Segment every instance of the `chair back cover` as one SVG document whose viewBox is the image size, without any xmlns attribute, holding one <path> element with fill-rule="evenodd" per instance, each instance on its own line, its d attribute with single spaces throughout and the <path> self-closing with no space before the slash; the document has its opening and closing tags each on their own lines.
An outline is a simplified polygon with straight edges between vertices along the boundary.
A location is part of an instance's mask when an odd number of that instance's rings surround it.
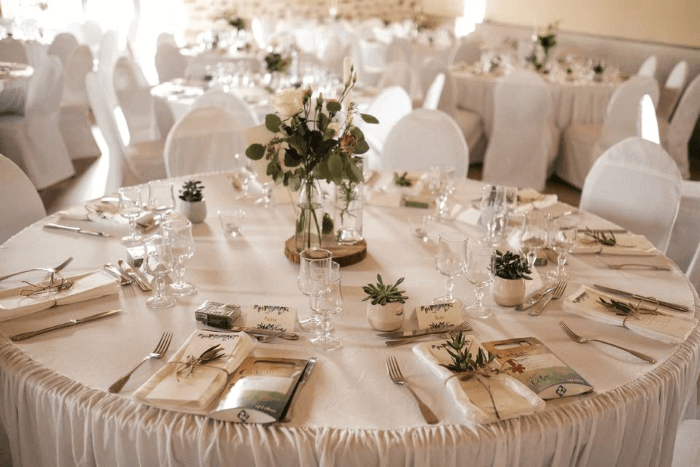
<svg viewBox="0 0 700 467">
<path fill-rule="evenodd" d="M 34 185 L 24 172 L 11 160 L 0 154 L 0 213 L 2 217 L 0 224 L 0 245 L 7 241 L 10 237 L 29 225 L 45 217 L 46 213 L 40 197 Z"/>
<path fill-rule="evenodd" d="M 78 40 L 70 32 L 63 32 L 56 35 L 53 41 L 47 50 L 48 55 L 57 55 L 61 61 L 64 68 L 65 69 L 72 55 L 79 44 Z"/>
<path fill-rule="evenodd" d="M 697 75 L 687 87 L 681 98 L 665 133 L 662 138 L 662 144 L 676 162 L 684 178 L 688 179 L 690 176 L 688 153 L 688 144 L 691 137 L 700 113 L 700 75 Z"/>
<path fill-rule="evenodd" d="M 164 154 L 167 173 L 168 177 L 237 168 L 235 154 L 244 155 L 246 146 L 244 125 L 230 112 L 224 108 L 216 106 L 204 107 L 194 108 L 179 120 L 170 131 L 166 140 Z"/>
<path fill-rule="evenodd" d="M 638 76 L 654 77 L 656 72 L 657 64 L 657 59 L 655 55 L 651 55 L 644 60 L 637 73 Z"/>
<path fill-rule="evenodd" d="M 687 80 L 688 74 L 688 65 L 686 61 L 682 60 L 674 66 L 670 73 L 663 88 L 660 91 L 660 97 L 657 112 L 659 119 L 669 121 L 677 104 Z"/>
<path fill-rule="evenodd" d="M 584 183 L 580 204 L 580 209 L 591 212 L 615 223 L 630 231 L 644 235 L 664 254 L 668 248 L 671 232 L 679 210 L 682 181 L 681 175 L 674 161 L 661 146 L 638 137 L 632 137 L 624 140 L 611 147 L 595 162 Z"/>
<path fill-rule="evenodd" d="M 122 56 L 117 59 L 112 76 L 113 87 L 119 104 L 124 114 L 129 132 L 129 138 L 126 144 L 130 144 L 157 139 L 158 133 L 155 121 L 153 102 L 149 87 L 141 86 L 136 65 L 130 57 Z"/>
<path fill-rule="evenodd" d="M 406 91 L 411 98 L 417 98 L 421 96 L 421 93 L 417 78 L 412 67 L 408 63 L 400 61 L 390 62 L 379 81 L 377 87 L 381 89 L 392 86 L 400 86 Z"/>
<path fill-rule="evenodd" d="M 483 180 L 495 184 L 527 188 L 544 189 L 549 170 L 558 149 L 558 137 L 554 143 L 549 135 L 553 127 L 552 120 L 552 97 L 547 85 L 534 71 L 518 70 L 507 76 L 497 85 L 494 96 L 494 118 L 492 132 L 484 159 Z"/>
<path fill-rule="evenodd" d="M 660 144 L 659 128 L 657 119 L 657 115 L 651 97 L 646 93 L 641 99 L 640 106 L 641 134 L 642 138 L 657 144 Z"/>
<path fill-rule="evenodd" d="M 378 124 L 361 124 L 361 126 L 371 150 L 377 154 L 381 154 L 386 139 L 390 131 L 397 122 L 412 111 L 412 104 L 410 98 L 404 89 L 398 86 L 392 86 L 382 90 L 369 105 L 365 113 L 375 116 L 379 122 Z"/>
<path fill-rule="evenodd" d="M 481 56 L 481 51 L 480 47 L 481 41 L 481 37 L 474 33 L 471 33 L 460 40 L 453 48 L 448 58 L 448 66 L 453 67 L 461 63 L 471 64 L 479 61 Z"/>
<path fill-rule="evenodd" d="M 425 95 L 439 73 L 446 73 L 448 70 L 446 65 L 439 57 L 434 57 L 429 59 L 423 63 L 419 70 L 419 83 L 423 94 Z"/>
<path fill-rule="evenodd" d="M 27 99 L 25 107 L 25 116 L 43 116 L 58 112 L 62 96 L 64 83 L 63 68 L 60 59 L 54 56 L 48 56 L 35 71 L 29 83 L 27 93 Z"/>
<path fill-rule="evenodd" d="M 455 167 L 455 177 L 466 178 L 469 164 L 469 151 L 463 134 L 456 122 L 447 114 L 438 110 L 416 109 L 400 120 L 389 133 L 382 152 L 381 161 L 382 168 L 386 170 L 403 170 L 428 171 L 432 165 L 447 165 Z"/>
<path fill-rule="evenodd" d="M 211 90 L 206 92 L 201 96 L 196 99 L 191 108 L 210 107 L 220 107 L 225 109 L 235 116 L 244 128 L 255 126 L 260 123 L 259 119 L 249 106 L 237 95 L 229 92 L 225 92 L 221 90 Z"/>
<path fill-rule="evenodd" d="M 107 77 L 107 79 L 111 80 L 115 65 L 120 53 L 119 40 L 118 32 L 111 30 L 104 33 L 99 43 L 98 62 L 98 66 L 97 70 L 100 75 Z"/>
<path fill-rule="evenodd" d="M 15 39 L 8 37 L 0 40 L 0 61 L 13 62 L 18 63 L 29 64 L 27 52 L 23 43 Z"/>
<path fill-rule="evenodd" d="M 177 47 L 177 43 L 173 34 L 168 32 L 161 32 L 157 37 L 156 42 L 156 46 L 158 46 L 162 44 L 168 44 Z"/>
<path fill-rule="evenodd" d="M 76 48 L 71 57 L 66 68 L 64 68 L 64 88 L 62 102 L 72 105 L 77 105 L 88 106 L 87 94 L 85 84 L 85 76 L 93 70 L 93 55 L 90 49 L 85 45 L 81 45 Z"/>
<path fill-rule="evenodd" d="M 351 52 L 351 46 L 348 44 L 344 44 L 342 38 L 337 35 L 331 36 L 323 53 L 321 58 L 321 62 L 323 65 L 329 72 L 334 73 L 338 76 L 343 76 L 343 68 L 344 58 L 350 56 Z"/>
<path fill-rule="evenodd" d="M 402 38 L 394 38 L 387 50 L 387 54 L 386 56 L 389 63 L 396 61 L 401 61 L 407 63 L 411 63 L 412 59 L 412 46 L 410 41 L 406 39 Z"/>
<path fill-rule="evenodd" d="M 103 34 L 102 28 L 98 22 L 93 20 L 85 20 L 80 26 L 81 38 L 80 42 L 88 46 L 93 53 L 93 55 L 99 51 L 99 47 Z"/>
<path fill-rule="evenodd" d="M 387 67 L 387 45 L 379 42 L 363 40 L 358 41 L 359 53 L 359 59 L 358 70 L 374 73 L 381 73 L 385 71 Z M 361 76 L 359 72 L 357 74 Z"/>
<path fill-rule="evenodd" d="M 181 54 L 179 49 L 176 45 L 169 43 L 158 44 L 155 56 L 155 67 L 160 83 L 170 81 L 177 78 L 185 77 L 185 71 L 187 67 L 187 59 Z"/>
<path fill-rule="evenodd" d="M 426 109 L 435 110 L 439 108 L 440 100 L 445 83 L 446 79 L 445 73 L 438 73 L 435 77 L 432 83 L 425 93 L 425 97 L 423 103 L 423 108 Z"/>
</svg>

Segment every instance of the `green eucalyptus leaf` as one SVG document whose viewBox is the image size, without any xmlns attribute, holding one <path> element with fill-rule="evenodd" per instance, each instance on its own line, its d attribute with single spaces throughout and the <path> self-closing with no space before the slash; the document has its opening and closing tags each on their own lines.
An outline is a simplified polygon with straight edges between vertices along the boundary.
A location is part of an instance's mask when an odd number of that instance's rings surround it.
<svg viewBox="0 0 700 467">
<path fill-rule="evenodd" d="M 318 128 L 321 132 L 325 132 L 327 128 L 330 121 L 329 117 L 325 114 L 321 113 L 319 113 L 318 118 Z"/>
<path fill-rule="evenodd" d="M 274 114 L 267 114 L 265 118 L 265 125 L 268 130 L 274 133 L 280 132 L 280 126 L 282 123 L 282 121 L 278 115 Z"/>
<path fill-rule="evenodd" d="M 254 160 L 259 160 L 263 158 L 265 154 L 265 146 L 255 143 L 249 146 L 246 150 L 246 155 L 249 159 Z"/>
<path fill-rule="evenodd" d="M 328 158 L 328 166 L 331 177 L 335 180 L 339 175 L 342 175 L 344 165 L 342 159 L 338 153 L 332 153 Z"/>
<path fill-rule="evenodd" d="M 370 124 L 378 124 L 379 122 L 377 118 L 371 115 L 361 113 L 360 115 L 363 121 Z"/>
<path fill-rule="evenodd" d="M 328 112 L 339 112 L 342 108 L 340 103 L 336 101 L 330 101 L 326 103 L 326 108 Z"/>
<path fill-rule="evenodd" d="M 325 141 L 329 140 L 335 136 L 336 132 L 336 130 L 332 128 L 328 128 L 324 131 L 324 135 L 323 136 Z"/>
<path fill-rule="evenodd" d="M 369 145 L 367 143 L 364 139 L 359 139 L 353 151 L 354 154 L 362 154 L 366 153 L 369 149 Z"/>
</svg>

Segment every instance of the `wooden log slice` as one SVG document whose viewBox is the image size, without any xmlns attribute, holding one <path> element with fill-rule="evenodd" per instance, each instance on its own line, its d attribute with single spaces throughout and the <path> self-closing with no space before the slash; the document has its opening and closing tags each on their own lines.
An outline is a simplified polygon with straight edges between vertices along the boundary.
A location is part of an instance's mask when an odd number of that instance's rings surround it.
<svg viewBox="0 0 700 467">
<path fill-rule="evenodd" d="M 335 243 L 329 244 L 325 244 L 321 247 L 332 252 L 334 261 L 338 262 L 341 267 L 348 266 L 362 261 L 367 256 L 367 245 L 364 239 L 356 245 L 340 245 Z M 299 253 L 296 249 L 295 237 L 293 236 L 285 242 L 285 256 L 291 261 L 297 264 L 300 262 L 300 258 Z"/>
</svg>

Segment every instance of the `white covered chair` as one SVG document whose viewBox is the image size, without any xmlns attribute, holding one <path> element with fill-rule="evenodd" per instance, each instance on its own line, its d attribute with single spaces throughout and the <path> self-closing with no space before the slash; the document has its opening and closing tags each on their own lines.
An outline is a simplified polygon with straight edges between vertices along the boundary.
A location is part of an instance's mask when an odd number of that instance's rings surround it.
<svg viewBox="0 0 700 467">
<path fill-rule="evenodd" d="M 158 44 L 155 56 L 155 66 L 158 77 L 161 83 L 173 80 L 173 79 L 185 77 L 185 73 L 188 63 L 187 58 L 183 56 L 177 46 L 169 43 Z"/>
<path fill-rule="evenodd" d="M 107 79 L 111 80 L 114 68 L 121 51 L 119 41 L 119 37 L 116 31 L 111 30 L 104 33 L 99 43 L 98 60 L 98 64 L 97 71 L 103 79 Z"/>
<path fill-rule="evenodd" d="M 676 440 L 673 454 L 672 467 L 700 467 L 700 420 L 692 419 L 687 419 L 680 423 L 676 436 Z"/>
<path fill-rule="evenodd" d="M 655 108 L 650 95 L 644 94 L 640 103 L 640 125 L 641 137 L 656 144 L 660 144 L 660 140 L 659 127 Z"/>
<path fill-rule="evenodd" d="M 191 108 L 197 108 L 214 106 L 223 108 L 227 110 L 236 117 L 241 124 L 246 128 L 260 124 L 259 118 L 253 111 L 240 97 L 235 94 L 218 90 L 211 90 L 206 92 L 201 96 L 196 99 Z"/>
<path fill-rule="evenodd" d="M 656 73 L 657 63 L 657 58 L 655 55 L 651 55 L 644 60 L 637 73 L 638 76 L 642 76 L 654 78 Z"/>
<path fill-rule="evenodd" d="M 679 268 L 683 271 L 689 272 L 689 266 L 700 244 L 700 181 L 683 180 L 681 191 L 681 198 L 679 210 L 673 229 L 669 246 L 667 252 L 667 256 L 677 264 Z M 695 268 L 697 268 L 696 274 L 698 275 L 695 283 L 696 289 L 700 284 L 700 258 L 697 258 Z"/>
<path fill-rule="evenodd" d="M 502 80 L 496 87 L 494 98 L 494 118 L 493 129 L 484 159 L 483 180 L 494 184 L 544 190 L 547 178 L 552 173 L 559 146 L 559 132 L 553 122 L 553 111 L 551 94 L 546 83 L 533 71 L 520 70 L 514 72 Z"/>
<path fill-rule="evenodd" d="M 245 127 L 236 116 L 224 108 L 218 106 L 196 107 L 182 117 L 171 129 L 166 140 L 164 154 L 167 175 L 170 177 L 237 168 L 238 163 L 234 155 L 243 155 L 246 149 Z"/>
<path fill-rule="evenodd" d="M 432 110 L 437 110 L 439 106 L 441 97 L 445 84 L 446 78 L 446 74 L 441 72 L 436 75 L 433 81 L 426 91 L 424 100 L 422 108 Z"/>
<path fill-rule="evenodd" d="M 47 50 L 48 55 L 57 55 L 61 61 L 65 70 L 67 67 L 68 63 L 79 43 L 73 34 L 67 32 L 63 32 L 56 35 L 53 41 Z"/>
<path fill-rule="evenodd" d="M 686 179 L 690 178 L 688 148 L 688 144 L 692 135 L 694 128 L 700 114 L 700 74 L 693 79 L 684 92 L 672 117 L 670 123 L 660 122 L 660 130 L 661 144 L 677 163 L 682 175 Z"/>
<path fill-rule="evenodd" d="M 45 210 L 40 197 L 31 181 L 23 171 L 11 160 L 0 154 L 0 214 L 2 218 L 0 225 L 0 245 L 22 229 L 46 216 Z"/>
<path fill-rule="evenodd" d="M 27 52 L 25 46 L 19 41 L 9 37 L 0 40 L 0 61 L 2 61 L 29 64 Z"/>
<path fill-rule="evenodd" d="M 341 37 L 337 35 L 332 35 L 328 41 L 327 45 L 324 50 L 320 60 L 323 65 L 329 72 L 333 73 L 337 76 L 343 76 L 344 69 L 343 71 L 344 58 L 350 56 L 351 52 L 351 45 L 345 45 Z"/>
<path fill-rule="evenodd" d="M 582 191 L 580 205 L 581 210 L 591 212 L 615 223 L 630 231 L 645 235 L 661 253 L 665 254 L 669 245 L 672 229 L 678 213 L 681 197 L 682 178 L 674 161 L 661 146 L 638 137 L 631 137 L 612 146 L 596 161 L 587 177 Z"/>
<path fill-rule="evenodd" d="M 433 58 L 426 60 L 420 68 L 418 74 L 419 78 L 419 82 L 423 95 L 427 94 L 428 90 L 433 83 L 437 75 L 441 73 L 446 74 L 447 70 L 446 64 L 439 57 L 433 57 Z"/>
<path fill-rule="evenodd" d="M 472 33 L 461 39 L 453 48 L 448 58 L 448 66 L 452 68 L 461 63 L 471 64 L 479 61 L 481 56 L 481 46 L 482 40 L 480 36 L 474 33 Z"/>
<path fill-rule="evenodd" d="M 469 151 L 461 130 L 453 119 L 447 113 L 437 110 L 417 109 L 404 117 L 393 127 L 388 136 L 382 152 L 381 161 L 381 169 L 396 171 L 428 171 L 432 165 L 449 165 L 455 167 L 455 177 L 466 178 L 469 164 Z"/>
<path fill-rule="evenodd" d="M 113 87 L 120 106 L 124 114 L 129 130 L 130 142 L 137 143 L 158 139 L 159 133 L 155 121 L 153 99 L 150 92 L 150 87 L 141 85 L 135 63 L 129 56 L 121 56 L 116 61 L 113 73 Z"/>
<path fill-rule="evenodd" d="M 588 172 L 599 156 L 607 149 L 616 143 L 628 137 L 641 136 L 641 122 L 640 103 L 644 94 L 650 94 L 653 103 L 658 102 L 659 90 L 654 78 L 635 76 L 619 86 L 613 93 L 608 104 L 603 124 L 572 124 L 564 131 L 563 136 L 561 156 L 557 162 L 556 173 L 559 177 L 577 188 L 581 188 Z"/>
<path fill-rule="evenodd" d="M 98 22 L 93 20 L 85 20 L 80 26 L 81 39 L 79 43 L 86 45 L 90 48 L 94 56 L 99 50 L 100 42 L 103 36 L 103 32 L 102 28 Z"/>
<path fill-rule="evenodd" d="M 399 61 L 390 62 L 378 82 L 377 87 L 381 89 L 392 86 L 401 86 L 408 94 L 412 100 L 420 99 L 422 96 L 418 79 L 413 69 L 407 62 Z"/>
<path fill-rule="evenodd" d="M 388 64 L 395 61 L 401 61 L 407 63 L 412 63 L 412 56 L 413 54 L 411 41 L 403 38 L 394 38 L 389 45 L 386 56 Z"/>
<path fill-rule="evenodd" d="M 353 60 L 356 66 L 359 79 L 364 83 L 370 84 L 375 84 L 385 71 L 387 67 L 387 44 L 376 41 L 362 40 L 355 42 L 351 42 L 357 49 Z"/>
<path fill-rule="evenodd" d="M 46 58 L 38 69 L 29 84 L 24 116 L 14 115 L 0 115 L 0 152 L 17 163 L 32 181 L 37 189 L 45 188 L 74 175 L 74 168 L 59 129 L 59 108 L 63 87 L 63 72 L 61 63 L 58 57 L 51 56 Z"/>
<path fill-rule="evenodd" d="M 683 91 L 688 75 L 688 63 L 684 60 L 680 60 L 671 71 L 663 87 L 660 91 L 660 96 L 657 111 L 657 115 L 659 119 L 668 122 L 670 119 Z"/>
<path fill-rule="evenodd" d="M 378 124 L 368 124 L 360 123 L 360 125 L 370 149 L 365 155 L 365 159 L 368 163 L 369 168 L 374 169 L 379 167 L 381 155 L 386 139 L 390 131 L 397 122 L 412 111 L 412 106 L 411 99 L 403 88 L 398 86 L 393 86 L 384 89 L 375 97 L 364 113 L 375 116 L 379 122 Z"/>
</svg>

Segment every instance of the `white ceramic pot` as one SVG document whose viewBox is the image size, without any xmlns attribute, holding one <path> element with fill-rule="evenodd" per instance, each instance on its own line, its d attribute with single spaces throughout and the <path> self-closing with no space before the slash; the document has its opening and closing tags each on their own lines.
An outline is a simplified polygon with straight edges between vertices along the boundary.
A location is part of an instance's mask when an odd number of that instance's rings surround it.
<svg viewBox="0 0 700 467">
<path fill-rule="evenodd" d="M 203 222 L 205 220 L 207 213 L 206 204 L 205 200 L 200 201 L 196 202 L 190 202 L 181 200 L 180 207 L 180 212 L 184 215 L 194 224 Z"/>
<path fill-rule="evenodd" d="M 525 297 L 525 279 L 506 279 L 496 276 L 492 285 L 491 292 L 495 302 L 502 306 L 514 306 L 521 303 Z"/>
<path fill-rule="evenodd" d="M 373 329 L 380 331 L 393 331 L 399 329 L 402 325 L 404 321 L 404 305 L 401 303 L 389 303 L 383 306 L 381 305 L 372 305 L 370 302 L 367 306 L 367 318 L 370 325 Z"/>
</svg>

